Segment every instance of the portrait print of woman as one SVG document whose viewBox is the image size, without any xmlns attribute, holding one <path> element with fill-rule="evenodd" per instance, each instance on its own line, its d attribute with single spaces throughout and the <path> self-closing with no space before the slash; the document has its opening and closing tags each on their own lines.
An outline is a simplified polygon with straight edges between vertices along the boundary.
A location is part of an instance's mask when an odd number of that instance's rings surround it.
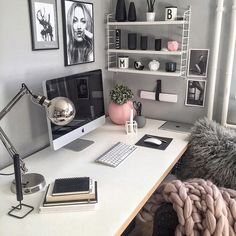
<svg viewBox="0 0 236 236">
<path fill-rule="evenodd" d="M 93 25 L 93 5 L 90 3 L 88 3 L 77 1 L 66 0 L 64 8 L 65 9 L 64 14 L 64 35 L 65 65 L 74 65 L 83 63 L 94 62 L 94 45 L 93 30 L 94 32 Z"/>
</svg>

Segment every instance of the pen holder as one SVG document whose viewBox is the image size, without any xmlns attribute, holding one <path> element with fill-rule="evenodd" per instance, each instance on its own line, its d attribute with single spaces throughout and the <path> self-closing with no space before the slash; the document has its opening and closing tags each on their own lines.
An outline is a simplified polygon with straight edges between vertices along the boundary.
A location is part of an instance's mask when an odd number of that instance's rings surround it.
<svg viewBox="0 0 236 236">
<path fill-rule="evenodd" d="M 134 120 L 132 124 L 130 121 L 126 121 L 125 125 L 126 133 L 127 134 L 137 134 L 137 122 L 135 121 Z"/>
</svg>

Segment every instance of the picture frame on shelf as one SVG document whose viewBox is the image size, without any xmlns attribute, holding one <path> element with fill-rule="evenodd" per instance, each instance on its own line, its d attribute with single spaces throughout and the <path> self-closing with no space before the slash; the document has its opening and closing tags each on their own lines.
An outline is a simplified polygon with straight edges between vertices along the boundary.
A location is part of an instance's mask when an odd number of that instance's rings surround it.
<svg viewBox="0 0 236 236">
<path fill-rule="evenodd" d="M 28 0 L 29 4 L 30 23 L 31 27 L 31 32 L 32 50 L 40 50 L 59 49 L 58 27 L 57 8 L 57 4 L 56 0 Z"/>
<path fill-rule="evenodd" d="M 189 59 L 187 76 L 190 77 L 197 77 L 206 78 L 207 76 L 208 67 L 209 55 L 209 49 L 190 49 L 189 52 Z"/>
<path fill-rule="evenodd" d="M 186 94 L 185 105 L 188 106 L 195 106 L 204 107 L 205 102 L 205 98 L 206 88 L 207 81 L 203 79 L 188 79 L 187 82 L 186 90 Z"/>
<path fill-rule="evenodd" d="M 93 62 L 95 61 L 94 48 L 94 17 L 93 4 L 88 2 L 84 2 L 75 0 L 61 0 L 62 6 L 63 35 L 64 43 L 64 56 L 65 66 L 68 66 Z"/>
</svg>

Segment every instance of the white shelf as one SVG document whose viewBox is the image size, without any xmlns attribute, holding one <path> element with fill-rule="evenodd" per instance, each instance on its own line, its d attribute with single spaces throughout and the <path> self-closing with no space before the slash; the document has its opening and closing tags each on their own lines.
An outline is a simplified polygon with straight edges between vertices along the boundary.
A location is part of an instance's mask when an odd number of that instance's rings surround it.
<svg viewBox="0 0 236 236">
<path fill-rule="evenodd" d="M 181 73 L 179 71 L 173 72 L 158 71 L 143 70 L 129 69 L 121 69 L 113 67 L 114 68 L 108 68 L 108 71 L 115 72 L 131 73 L 142 74 L 157 75 L 162 76 L 166 76 L 177 77 L 181 76 Z"/>
<path fill-rule="evenodd" d="M 190 29 L 191 7 L 188 5 L 188 9 L 184 11 L 183 20 L 167 21 L 162 20 L 160 21 L 139 21 L 131 22 L 127 21 L 123 22 L 117 22 L 114 18 L 114 14 L 107 14 L 107 23 L 106 27 L 107 35 L 107 57 L 108 71 L 126 73 L 132 73 L 152 75 L 187 78 L 188 51 Z M 126 48 L 117 49 L 115 48 L 116 40 L 115 30 L 120 29 L 123 31 L 132 30 L 139 31 L 143 25 L 144 26 L 142 30 L 146 30 L 153 26 L 154 28 L 160 26 L 167 27 L 173 25 L 176 29 L 175 35 L 180 35 L 180 30 L 182 33 L 181 42 L 179 42 L 181 46 L 178 51 L 166 51 L 146 50 L 130 50 Z M 164 56 L 167 57 L 176 57 L 174 61 L 176 61 L 178 65 L 179 70 L 176 72 L 155 71 L 145 70 L 137 70 L 133 68 L 125 69 L 120 69 L 113 66 L 117 66 L 118 57 L 120 54 L 132 56 L 147 57 L 147 56 L 152 57 Z M 125 40 L 122 37 L 121 40 Z"/>
<path fill-rule="evenodd" d="M 108 53 L 118 53 L 135 54 L 148 54 L 163 55 L 167 55 L 171 56 L 169 55 L 182 56 L 180 55 L 185 52 L 181 51 L 163 51 L 147 50 L 136 50 L 120 49 L 108 49 Z"/>
<path fill-rule="evenodd" d="M 108 22 L 107 25 L 112 26 L 133 26 L 138 25 L 136 26 L 147 25 L 183 25 L 185 21 L 183 20 L 181 21 L 143 21 L 127 22 Z"/>
</svg>

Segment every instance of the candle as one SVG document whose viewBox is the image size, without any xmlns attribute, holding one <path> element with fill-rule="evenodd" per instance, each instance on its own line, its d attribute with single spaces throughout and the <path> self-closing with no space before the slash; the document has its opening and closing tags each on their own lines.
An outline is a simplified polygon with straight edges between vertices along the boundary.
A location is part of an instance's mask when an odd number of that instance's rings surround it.
<svg viewBox="0 0 236 236">
<path fill-rule="evenodd" d="M 133 133 L 133 109 L 131 109 L 130 112 L 130 132 Z"/>
</svg>

